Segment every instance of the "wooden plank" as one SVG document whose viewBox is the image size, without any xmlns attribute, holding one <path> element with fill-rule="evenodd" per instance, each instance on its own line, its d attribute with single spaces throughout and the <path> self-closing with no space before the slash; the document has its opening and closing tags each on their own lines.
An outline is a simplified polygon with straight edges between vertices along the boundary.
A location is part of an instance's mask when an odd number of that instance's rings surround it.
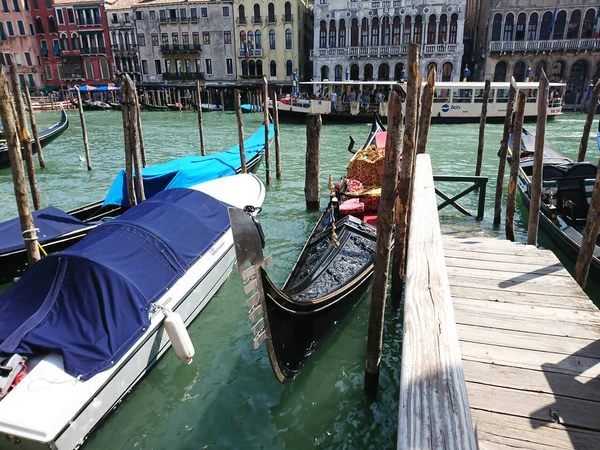
<svg viewBox="0 0 600 450">
<path fill-rule="evenodd" d="M 519 283 L 524 281 L 528 281 L 542 283 L 546 285 L 559 285 L 571 287 L 577 291 L 578 286 L 570 276 L 551 276 L 548 274 L 526 271 L 516 272 L 506 272 L 499 270 L 492 270 L 471 268 L 470 269 L 448 265 L 448 273 L 451 277 L 453 274 L 468 276 L 474 278 L 480 278 L 498 280 L 504 283 Z"/>
<path fill-rule="evenodd" d="M 470 252 L 472 251 L 484 253 L 499 253 L 521 255 L 529 256 L 533 255 L 548 256 L 553 256 L 552 252 L 548 250 L 542 250 L 532 246 L 528 246 L 523 244 L 513 243 L 503 240 L 498 240 L 494 242 L 473 240 L 454 240 L 446 239 L 443 244 L 445 248 Z"/>
<path fill-rule="evenodd" d="M 519 259 L 513 258 L 513 262 L 501 262 L 490 260 L 449 257 L 448 255 L 445 255 L 446 263 L 447 267 L 452 267 L 458 269 L 472 269 L 486 271 L 497 271 L 503 274 L 514 273 L 521 273 L 525 270 L 528 274 L 537 275 L 558 276 L 572 278 L 569 273 L 560 263 L 552 264 L 538 264 L 524 263 Z"/>
<path fill-rule="evenodd" d="M 516 259 L 514 255 L 499 253 L 483 253 L 475 251 L 471 251 L 467 252 L 444 247 L 444 252 L 446 259 L 461 259 L 478 261 L 493 262 L 511 263 L 519 266 L 531 264 L 532 265 L 546 265 L 561 264 L 554 255 L 535 255 L 533 256 L 521 255 Z"/>
<path fill-rule="evenodd" d="M 564 425 L 595 430 L 600 430 L 600 403 L 579 399 L 575 399 L 549 394 L 523 391 L 471 382 L 467 382 L 469 394 L 469 399 L 473 408 L 488 411 L 536 419 L 550 422 L 554 416 Z"/>
<path fill-rule="evenodd" d="M 519 390 L 552 394 L 570 398 L 587 400 L 600 403 L 600 379 L 581 376 L 576 378 L 571 375 L 551 372 L 546 372 L 491 364 L 474 361 L 464 360 L 463 365 L 466 381 L 503 387 Z"/>
<path fill-rule="evenodd" d="M 433 449 L 443 448 L 476 449 L 477 445 L 473 430 L 454 317 L 454 312 L 445 267 L 430 158 L 428 154 L 419 154 L 417 158 L 411 207 L 411 221 L 418 221 L 418 226 L 412 226 L 409 235 L 408 247 L 419 251 L 408 251 L 405 281 L 403 343 L 400 388 L 400 405 L 398 435 L 398 449 Z"/>
<path fill-rule="evenodd" d="M 450 279 L 451 286 L 459 286 L 485 290 L 492 289 L 520 293 L 518 292 L 533 294 L 542 294 L 550 296 L 567 297 L 577 297 L 586 298 L 585 293 L 570 286 L 553 286 L 550 288 L 543 283 L 534 282 L 530 280 L 522 282 L 510 282 L 494 280 L 490 280 L 483 278 L 474 278 L 466 276 L 453 275 Z"/>
<path fill-rule="evenodd" d="M 479 343 L 507 347 L 545 352 L 557 353 L 568 356 L 572 355 L 577 356 L 583 356 L 597 359 L 599 350 L 595 339 L 583 339 L 525 332 L 524 331 L 504 330 L 458 323 L 457 328 L 460 341 Z"/>
<path fill-rule="evenodd" d="M 598 359 L 574 355 L 565 356 L 564 354 L 549 352 L 541 352 L 517 348 L 513 348 L 462 341 L 460 341 L 460 349 L 463 360 L 470 360 L 505 366 L 517 367 L 534 370 L 542 370 L 550 372 L 561 373 L 578 376 L 585 372 L 587 377 L 596 377 L 600 376 L 600 365 L 598 365 Z"/>
</svg>

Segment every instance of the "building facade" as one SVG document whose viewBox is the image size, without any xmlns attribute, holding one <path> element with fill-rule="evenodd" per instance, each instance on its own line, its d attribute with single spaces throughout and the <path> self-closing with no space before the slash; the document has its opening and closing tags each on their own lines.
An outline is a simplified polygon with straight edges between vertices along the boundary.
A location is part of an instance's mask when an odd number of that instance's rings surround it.
<svg viewBox="0 0 600 450">
<path fill-rule="evenodd" d="M 261 0 L 234 0 L 234 10 L 236 30 L 236 66 L 241 79 L 255 79 L 265 77 L 274 84 L 291 84 L 295 72 L 297 79 L 304 79 L 311 76 L 308 54 L 312 46 L 312 13 L 306 0 L 275 1 Z"/>
<path fill-rule="evenodd" d="M 116 75 L 126 73 L 135 81 L 141 81 L 142 77 L 141 69 L 138 52 L 138 48 L 134 22 L 134 13 L 132 9 L 133 0 L 118 0 L 106 4 L 106 11 L 109 30 L 111 52 L 113 56 L 113 69 Z M 141 20 L 141 11 L 138 14 Z M 145 67 L 147 73 L 149 67 Z"/>
<path fill-rule="evenodd" d="M 461 63 L 463 52 L 463 37 L 465 13 L 463 0 L 437 1 L 409 1 L 401 0 L 385 1 L 323 0 L 314 4 L 314 48 L 311 52 L 314 80 L 399 80 L 404 76 L 408 53 L 408 44 L 414 42 L 420 44 L 420 73 L 425 77 L 431 67 L 436 67 L 438 80 L 459 81 L 461 74 Z"/>
<path fill-rule="evenodd" d="M 595 39 L 595 24 L 599 6 L 582 0 L 561 0 L 560 5 L 554 0 L 503 0 L 492 2 L 480 0 L 470 0 L 469 10 L 474 12 L 467 22 L 467 33 L 474 39 L 474 51 L 470 58 L 475 80 L 487 78 L 497 81 L 506 81 L 513 75 L 517 81 L 524 81 L 529 72 L 531 80 L 537 80 L 542 69 L 546 72 L 551 81 L 561 81 L 567 84 L 564 100 L 565 107 L 579 109 L 585 103 L 589 85 L 600 77 L 600 40 Z"/>
<path fill-rule="evenodd" d="M 27 0 L 2 0 L 2 6 L 0 16 L 0 45 L 2 49 L 5 64 L 15 64 L 22 85 L 27 84 L 32 88 L 39 88 L 44 86 L 44 76 L 42 67 L 40 47 L 35 35 L 34 22 L 32 12 L 33 8 L 39 9 L 38 0 L 32 3 Z"/>
<path fill-rule="evenodd" d="M 176 83 L 192 82 L 196 80 L 226 84 L 233 84 L 236 80 L 233 14 L 233 0 L 208 0 L 170 1 L 160 0 L 137 2 L 133 7 L 135 31 L 139 57 L 142 69 L 142 81 L 149 83 L 171 82 Z"/>
</svg>

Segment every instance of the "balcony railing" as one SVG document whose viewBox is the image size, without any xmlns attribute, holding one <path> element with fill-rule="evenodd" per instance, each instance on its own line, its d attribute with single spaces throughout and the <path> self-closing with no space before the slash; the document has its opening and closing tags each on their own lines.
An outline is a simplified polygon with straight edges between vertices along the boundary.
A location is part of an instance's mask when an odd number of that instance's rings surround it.
<svg viewBox="0 0 600 450">
<path fill-rule="evenodd" d="M 123 53 L 131 52 L 135 52 L 137 49 L 137 44 L 128 44 L 126 45 L 115 44 L 111 45 L 111 50 L 114 52 L 125 52 Z"/>
<path fill-rule="evenodd" d="M 83 72 L 79 72 L 75 71 L 73 72 L 69 71 L 65 71 L 64 75 L 64 79 L 69 80 L 73 80 L 84 79 L 84 77 Z"/>
<path fill-rule="evenodd" d="M 268 16 L 266 19 L 266 23 L 269 24 L 276 24 L 277 22 L 275 16 Z"/>
<path fill-rule="evenodd" d="M 171 81 L 176 81 L 197 80 L 205 80 L 204 73 L 200 72 L 176 72 L 174 73 L 163 73 L 164 80 Z"/>
<path fill-rule="evenodd" d="M 99 18 L 88 21 L 86 21 L 80 22 L 79 20 L 77 24 L 80 26 L 97 26 L 102 25 L 102 22 L 100 18 Z"/>
<path fill-rule="evenodd" d="M 311 49 L 311 58 L 337 56 L 343 57 L 358 58 L 404 56 L 408 54 L 408 45 L 402 43 L 401 45 L 377 46 L 365 47 L 367 46 L 355 47 L 327 48 Z M 462 50 L 462 47 L 457 44 L 436 44 L 421 46 L 421 54 L 432 55 L 443 55 L 452 54 Z"/>
<path fill-rule="evenodd" d="M 161 48 L 161 52 L 168 53 L 180 53 L 193 52 L 197 52 L 201 51 L 201 44 L 180 44 L 166 45 L 162 44 L 160 48 Z"/>
<path fill-rule="evenodd" d="M 263 49 L 248 49 L 248 56 L 251 57 L 262 57 L 263 55 Z M 243 49 L 239 49 L 238 56 L 243 58 L 244 56 L 245 58 L 245 50 Z"/>
<path fill-rule="evenodd" d="M 98 47 L 81 47 L 80 52 L 82 54 L 88 55 L 95 54 L 105 55 L 106 53 L 106 47 L 100 46 Z"/>
<path fill-rule="evenodd" d="M 241 16 L 236 19 L 236 24 L 239 25 L 246 25 L 247 23 L 246 17 L 245 16 Z"/>
<path fill-rule="evenodd" d="M 283 22 L 286 23 L 292 23 L 293 21 L 293 15 L 289 14 L 291 15 L 284 15 L 283 18 Z"/>
<path fill-rule="evenodd" d="M 256 16 L 252 18 L 252 23 L 258 25 L 262 24 L 262 18 L 260 17 L 256 17 Z"/>
<path fill-rule="evenodd" d="M 190 22 L 193 23 L 198 23 L 199 19 L 198 16 L 191 16 L 189 19 Z"/>
<path fill-rule="evenodd" d="M 562 51 L 571 51 L 600 49 L 600 41 L 593 39 L 570 39 L 568 40 L 547 40 L 525 41 L 495 41 L 490 43 L 490 52 L 513 52 Z"/>
<path fill-rule="evenodd" d="M 159 20 L 160 23 L 168 23 L 168 18 L 166 17 L 160 17 Z"/>
</svg>

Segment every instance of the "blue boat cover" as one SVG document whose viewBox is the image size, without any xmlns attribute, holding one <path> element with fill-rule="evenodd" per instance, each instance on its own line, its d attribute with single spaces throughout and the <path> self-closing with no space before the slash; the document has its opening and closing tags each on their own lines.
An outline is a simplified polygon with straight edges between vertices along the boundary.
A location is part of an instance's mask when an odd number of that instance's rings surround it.
<svg viewBox="0 0 600 450">
<path fill-rule="evenodd" d="M 116 363 L 143 334 L 149 325 L 149 314 L 152 303 L 159 299 L 229 228 L 227 205 L 204 193 L 188 189 L 172 189 L 161 193 L 131 209 L 115 220 L 102 224 L 89 233 L 84 239 L 67 250 L 44 257 L 27 271 L 20 280 L 0 295 L 0 352 L 27 354 L 53 352 L 62 354 L 66 373 L 86 380 Z"/>
<path fill-rule="evenodd" d="M 200 183 L 227 176 L 234 175 L 241 167 L 241 162 L 238 144 L 227 151 L 205 156 L 190 156 L 174 160 L 155 166 L 142 169 L 142 173 L 146 198 L 150 198 L 157 193 L 167 189 L 178 188 L 186 188 Z M 129 206 L 127 191 L 125 170 L 121 170 L 110 189 L 104 201 L 103 206 L 112 205 Z M 248 139 L 244 143 L 247 162 L 264 150 L 264 124 Z M 274 138 L 274 128 L 270 127 L 269 139 Z"/>
<path fill-rule="evenodd" d="M 39 242 L 43 245 L 61 235 L 73 232 L 91 226 L 54 207 L 48 207 L 32 212 L 35 227 L 39 229 L 37 234 Z M 0 223 L 0 254 L 2 254 L 24 248 L 24 243 L 20 226 L 19 217 Z"/>
</svg>

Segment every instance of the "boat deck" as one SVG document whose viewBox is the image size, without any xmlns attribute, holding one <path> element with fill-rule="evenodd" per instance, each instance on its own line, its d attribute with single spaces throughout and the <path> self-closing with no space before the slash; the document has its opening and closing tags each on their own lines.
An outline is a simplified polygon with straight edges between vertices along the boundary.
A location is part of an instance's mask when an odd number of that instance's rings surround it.
<svg viewBox="0 0 600 450">
<path fill-rule="evenodd" d="M 600 312 L 551 252 L 533 247 L 492 238 L 460 238 L 443 236 L 443 246 L 462 361 L 473 423 L 481 449 L 600 449 Z"/>
</svg>

